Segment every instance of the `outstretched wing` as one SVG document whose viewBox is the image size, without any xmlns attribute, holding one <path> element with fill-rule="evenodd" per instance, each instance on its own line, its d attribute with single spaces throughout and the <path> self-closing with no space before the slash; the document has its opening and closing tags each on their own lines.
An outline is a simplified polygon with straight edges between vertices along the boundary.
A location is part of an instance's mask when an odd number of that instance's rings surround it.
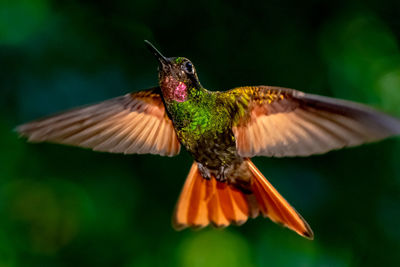
<svg viewBox="0 0 400 267">
<path fill-rule="evenodd" d="M 148 153 L 172 156 L 178 154 L 180 150 L 180 146 L 172 122 L 168 117 L 160 94 L 159 87 L 128 94 L 93 105 L 78 108 L 39 120 L 27 123 L 17 127 L 17 131 L 22 136 L 27 137 L 30 142 L 41 142 L 46 141 L 89 148 L 98 151 L 131 154 L 135 153 L 140 154 Z"/>
<path fill-rule="evenodd" d="M 223 93 L 231 102 L 231 106 L 234 118 L 233 129 L 239 154 L 244 157 L 252 157 L 257 155 L 278 157 L 293 156 L 305 156 L 324 153 L 331 150 L 351 146 L 355 146 L 365 142 L 375 141 L 393 135 L 400 134 L 400 121 L 394 118 L 357 103 L 326 97 L 309 94 L 290 89 L 266 86 L 258 86 L 256 87 L 239 87 Z"/>
</svg>

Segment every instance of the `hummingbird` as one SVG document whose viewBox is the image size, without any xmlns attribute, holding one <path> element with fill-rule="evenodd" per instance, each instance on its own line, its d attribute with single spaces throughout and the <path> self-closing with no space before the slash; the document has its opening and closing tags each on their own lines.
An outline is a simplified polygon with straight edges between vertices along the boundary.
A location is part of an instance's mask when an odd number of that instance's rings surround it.
<svg viewBox="0 0 400 267">
<path fill-rule="evenodd" d="M 153 88 L 131 93 L 96 104 L 77 108 L 21 125 L 16 129 L 19 134 L 32 142 L 50 142 L 89 148 L 95 151 L 130 154 L 156 154 L 170 157 L 179 154 L 182 145 L 194 159 L 176 205 L 173 217 L 173 227 L 178 230 L 186 228 L 201 228 L 211 224 L 216 227 L 226 227 L 231 224 L 240 225 L 249 219 L 261 215 L 294 231 L 305 238 L 313 239 L 314 235 L 309 225 L 297 211 L 289 204 L 254 165 L 250 159 L 255 156 L 283 157 L 307 156 L 378 140 L 400 134 L 400 120 L 358 103 L 306 93 L 291 89 L 269 86 L 244 86 L 225 91 L 209 91 L 201 85 L 195 67 L 189 59 L 182 57 L 164 57 L 150 42 L 144 41 L 147 47 L 159 62 L 158 73 L 159 85 Z"/>
</svg>

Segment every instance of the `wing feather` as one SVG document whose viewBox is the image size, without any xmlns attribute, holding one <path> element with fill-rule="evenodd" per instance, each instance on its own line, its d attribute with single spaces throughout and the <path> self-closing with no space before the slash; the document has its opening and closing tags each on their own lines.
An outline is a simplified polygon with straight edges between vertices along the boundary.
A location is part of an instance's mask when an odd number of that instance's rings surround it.
<svg viewBox="0 0 400 267">
<path fill-rule="evenodd" d="M 159 87 L 151 89 L 129 94 L 89 106 L 78 108 L 46 118 L 21 125 L 16 129 L 22 136 L 27 137 L 30 142 L 41 142 L 45 141 L 89 148 L 99 151 L 130 154 L 135 153 L 148 153 L 172 156 L 178 154 L 180 150 L 180 144 L 177 138 L 172 122 L 167 115 L 161 96 Z"/>
<path fill-rule="evenodd" d="M 400 134 L 400 121 L 394 118 L 363 105 L 357 103 L 326 97 L 303 93 L 292 89 L 264 86 L 242 87 L 233 89 L 220 95 L 229 99 L 233 99 L 231 103 L 232 116 L 234 121 L 232 130 L 235 136 L 238 153 L 244 157 L 252 157 L 257 155 L 281 157 L 288 156 L 307 156 L 313 154 L 320 154 L 339 148 L 359 145 L 363 143 L 376 141 L 394 135 Z"/>
</svg>

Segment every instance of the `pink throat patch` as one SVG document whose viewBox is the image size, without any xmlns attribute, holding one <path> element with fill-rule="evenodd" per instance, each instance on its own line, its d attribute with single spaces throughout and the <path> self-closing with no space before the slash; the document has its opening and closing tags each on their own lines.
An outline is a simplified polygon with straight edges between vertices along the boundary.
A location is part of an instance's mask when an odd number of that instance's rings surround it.
<svg viewBox="0 0 400 267">
<path fill-rule="evenodd" d="M 187 87 L 183 82 L 179 82 L 173 78 L 171 77 L 165 77 L 165 78 L 162 83 L 162 88 L 164 96 L 170 99 L 174 100 L 178 102 L 183 102 L 186 100 L 187 96 Z"/>
<path fill-rule="evenodd" d="M 181 102 L 185 101 L 187 94 L 187 87 L 183 82 L 179 82 L 177 87 L 175 88 L 174 93 L 174 99 L 179 102 Z"/>
</svg>

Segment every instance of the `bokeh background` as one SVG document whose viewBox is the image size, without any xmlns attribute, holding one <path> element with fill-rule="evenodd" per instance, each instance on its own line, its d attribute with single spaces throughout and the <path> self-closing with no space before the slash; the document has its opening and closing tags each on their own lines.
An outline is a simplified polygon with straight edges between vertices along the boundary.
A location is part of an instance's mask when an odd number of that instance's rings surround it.
<svg viewBox="0 0 400 267">
<path fill-rule="evenodd" d="M 13 132 L 15 125 L 58 111 L 151 87 L 157 84 L 156 61 L 143 45 L 143 39 L 151 40 L 166 56 L 186 56 L 195 63 L 203 86 L 213 90 L 223 90 L 242 85 L 277 85 L 365 103 L 400 118 L 400 4 L 399 0 L 329 1 L 268 0 L 259 2 L 243 1 L 169 1 L 29 0 L 0 0 L 0 266 L 292 266 L 400 266 L 400 138 L 391 138 L 382 142 L 305 158 L 272 159 L 256 157 L 255 163 L 277 188 L 309 222 L 315 233 L 315 241 L 309 241 L 262 218 L 248 221 L 245 225 L 221 230 L 211 229 L 175 232 L 170 224 L 172 211 L 192 161 L 185 151 L 175 158 L 146 155 L 122 155 L 98 153 L 78 148 L 47 144 L 28 144 Z"/>
</svg>

